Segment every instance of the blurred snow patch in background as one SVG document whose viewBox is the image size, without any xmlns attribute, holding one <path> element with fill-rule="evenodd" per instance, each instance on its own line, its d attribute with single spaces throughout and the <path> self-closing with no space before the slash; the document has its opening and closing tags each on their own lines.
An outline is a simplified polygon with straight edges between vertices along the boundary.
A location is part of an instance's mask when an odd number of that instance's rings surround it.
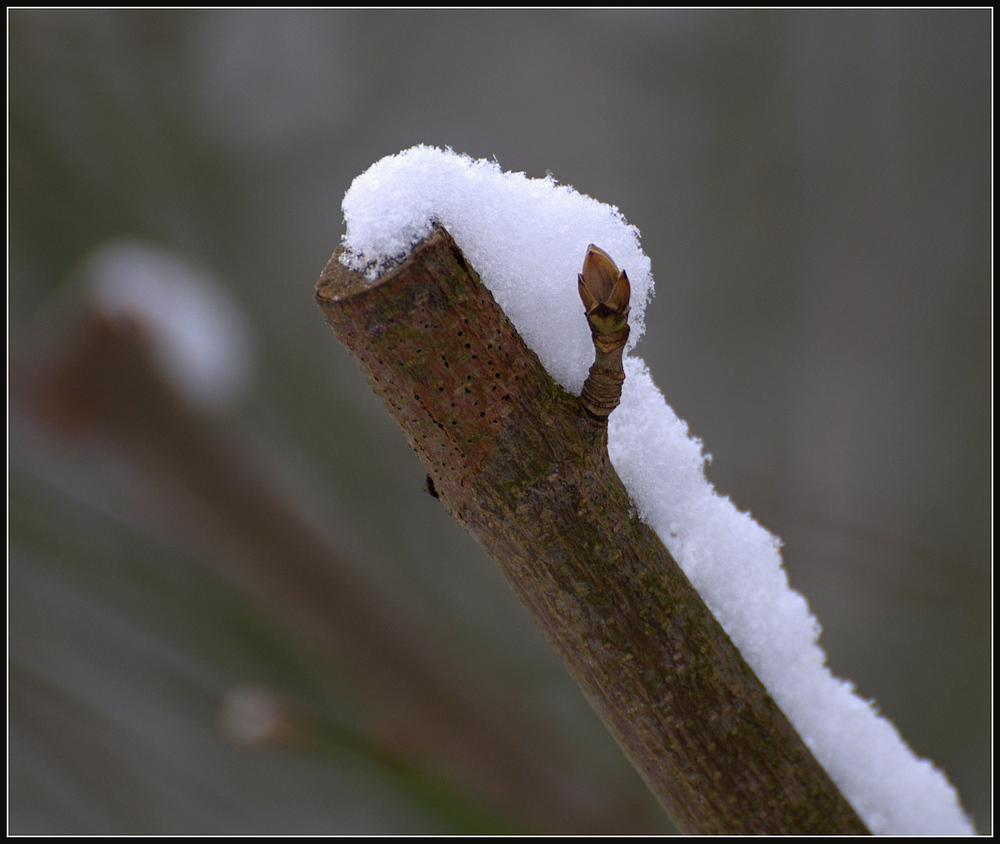
<svg viewBox="0 0 1000 844">
<path fill-rule="evenodd" d="M 148 335 L 154 359 L 162 374 L 187 400 L 204 409 L 219 410 L 236 401 L 244 394 L 251 376 L 253 355 L 251 333 L 244 314 L 225 288 L 211 273 L 176 254 L 136 240 L 118 240 L 103 246 L 85 259 L 81 272 L 96 309 L 110 318 L 129 317 L 140 323 Z"/>
</svg>

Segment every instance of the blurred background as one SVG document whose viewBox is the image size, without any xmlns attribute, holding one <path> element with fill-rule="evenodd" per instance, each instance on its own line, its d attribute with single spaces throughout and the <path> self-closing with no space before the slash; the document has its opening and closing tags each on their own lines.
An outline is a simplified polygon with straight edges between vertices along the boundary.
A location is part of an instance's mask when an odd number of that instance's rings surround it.
<svg viewBox="0 0 1000 844">
<path fill-rule="evenodd" d="M 819 618 L 831 667 L 879 705 L 915 750 L 945 770 L 982 833 L 991 833 L 992 510 L 991 11 L 880 12 L 166 11 L 8 11 L 9 831 L 16 833 L 200 833 L 669 832 L 672 828 L 484 553 L 423 490 L 424 470 L 312 302 L 313 285 L 343 233 L 340 200 L 353 178 L 382 156 L 425 142 L 561 181 L 618 208 L 640 229 L 658 287 L 639 349 L 668 401 L 714 457 L 707 472 L 716 487 L 783 539 L 788 576 Z"/>
</svg>

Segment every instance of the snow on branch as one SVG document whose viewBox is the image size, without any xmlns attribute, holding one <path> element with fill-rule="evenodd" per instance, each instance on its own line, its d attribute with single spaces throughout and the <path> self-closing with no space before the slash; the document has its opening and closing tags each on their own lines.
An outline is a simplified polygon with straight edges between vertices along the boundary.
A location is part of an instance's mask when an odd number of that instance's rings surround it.
<svg viewBox="0 0 1000 844">
<path fill-rule="evenodd" d="M 497 164 L 422 146 L 382 159 L 355 180 L 343 201 L 347 235 L 320 283 L 318 296 L 332 324 L 330 304 L 338 300 L 331 280 L 352 278 L 350 296 L 405 274 L 419 252 L 435 262 L 440 255 L 426 252 L 436 223 L 444 227 L 458 245 L 456 260 L 473 268 L 514 327 L 492 346 L 488 337 L 479 353 L 487 356 L 520 335 L 554 381 L 575 397 L 582 389 L 595 353 L 575 282 L 589 245 L 597 244 L 627 275 L 631 298 L 621 405 L 607 418 L 607 452 L 628 496 L 619 530 L 638 542 L 643 530 L 655 532 L 721 626 L 858 815 L 873 832 L 896 834 L 957 834 L 974 832 L 944 774 L 913 754 L 891 723 L 855 694 L 850 683 L 832 676 L 818 642 L 819 626 L 803 597 L 789 587 L 776 538 L 714 490 L 705 477 L 703 448 L 671 410 L 641 360 L 628 354 L 643 332 L 643 313 L 653 289 L 649 259 L 640 251 L 638 231 L 615 209 L 554 182 L 503 172 Z M 507 421 L 480 408 L 491 396 L 462 389 L 438 369 L 467 424 L 468 443 L 440 445 L 440 467 L 460 465 L 470 479 L 494 458 L 494 438 Z M 593 609 L 573 599 L 550 607 L 521 592 L 528 606 L 562 630 L 567 618 Z M 531 361 L 519 352 L 512 359 L 491 361 L 508 395 L 517 394 Z M 453 475 L 443 471 L 433 481 L 455 516 L 469 491 L 457 488 Z M 433 299 L 439 273 L 432 268 L 412 273 L 410 298 Z M 521 477 L 516 491 L 526 503 L 534 495 L 573 495 L 573 489 L 533 485 Z M 677 673 L 679 667 L 659 663 L 646 652 L 616 655 L 617 661 L 644 660 L 649 670 Z M 651 605 L 642 610 L 670 631 L 676 607 Z M 396 397 L 412 417 L 425 411 L 428 403 L 418 395 Z M 556 418 L 560 399 L 551 397 L 532 409 L 546 419 Z M 404 342 L 435 343 L 431 331 L 424 338 L 408 334 Z M 595 641 L 602 642 L 600 619 L 591 615 Z M 522 446 L 550 449 L 543 436 Z M 640 708 L 649 701 L 622 699 L 618 704 Z M 762 760 L 749 756 L 742 761 L 748 772 Z M 602 567 L 617 578 L 618 560 Z M 484 362 L 476 354 L 473 370 L 482 375 Z M 594 703 L 613 729 L 613 716 Z M 410 441 L 419 452 L 423 446 L 409 430 Z M 479 337 L 480 326 L 469 324 L 469 335 Z M 641 567 L 629 574 L 643 584 Z M 423 388 L 438 390 L 424 374 Z M 557 535 L 544 540 L 561 547 Z M 593 547 L 597 560 L 607 550 Z"/>
</svg>

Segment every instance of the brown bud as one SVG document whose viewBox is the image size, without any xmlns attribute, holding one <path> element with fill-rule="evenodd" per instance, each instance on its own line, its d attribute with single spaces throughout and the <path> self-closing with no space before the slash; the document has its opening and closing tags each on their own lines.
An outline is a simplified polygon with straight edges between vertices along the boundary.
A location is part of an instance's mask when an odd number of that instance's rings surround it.
<svg viewBox="0 0 1000 844">
<path fill-rule="evenodd" d="M 578 277 L 579 292 L 584 305 L 595 349 L 595 361 L 584 384 L 581 396 L 582 405 L 593 418 L 605 423 L 609 414 L 618 406 L 625 377 L 622 360 L 623 349 L 629 335 L 627 318 L 629 311 L 630 287 L 625 271 L 620 271 L 608 254 L 591 243 L 584 258 L 582 273 Z"/>
<path fill-rule="evenodd" d="M 630 287 L 625 271 L 619 272 L 617 267 L 609 255 L 594 244 L 590 244 L 584 260 L 582 273 L 578 277 L 579 292 L 587 315 L 593 330 L 600 334 L 607 334 L 621 331 L 627 323 L 627 316 L 629 309 Z"/>
</svg>

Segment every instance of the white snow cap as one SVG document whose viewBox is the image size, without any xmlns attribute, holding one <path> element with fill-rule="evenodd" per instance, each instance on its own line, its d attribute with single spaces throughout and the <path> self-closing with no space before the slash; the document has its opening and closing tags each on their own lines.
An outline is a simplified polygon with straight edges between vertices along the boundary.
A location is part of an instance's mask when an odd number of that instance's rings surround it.
<svg viewBox="0 0 1000 844">
<path fill-rule="evenodd" d="M 373 280 L 388 263 L 406 253 L 415 242 L 429 234 L 433 220 L 442 223 L 529 346 L 536 352 L 553 378 L 565 388 L 579 395 L 594 357 L 588 324 L 583 317 L 576 282 L 588 244 L 595 243 L 611 255 L 620 268 L 626 268 L 631 289 L 630 336 L 626 351 L 631 350 L 643 332 L 645 307 L 653 291 L 649 260 L 640 249 L 638 229 L 628 224 L 618 210 L 556 183 L 553 178 L 530 179 L 522 173 L 504 173 L 498 164 L 422 145 L 381 160 L 356 179 L 342 201 L 347 228 L 345 265 L 365 272 Z"/>
<path fill-rule="evenodd" d="M 887 719 L 854 693 L 851 683 L 834 677 L 817 642 L 820 628 L 802 595 L 790 588 L 781 560 L 779 540 L 714 490 L 705 477 L 702 447 L 668 406 L 640 358 L 628 357 L 621 405 L 609 417 L 609 453 L 642 518 L 657 532 L 762 682 L 871 831 L 884 834 L 973 834 L 953 787 L 928 761 L 917 758 Z M 578 395 L 594 357 L 575 282 L 589 243 L 597 244 L 627 273 L 632 291 L 628 353 L 642 334 L 644 309 L 653 292 L 650 262 L 639 247 L 639 233 L 618 210 L 555 182 L 502 171 L 499 164 L 424 145 L 380 160 L 356 179 L 342 201 L 346 225 L 344 265 L 365 272 L 371 280 L 429 232 L 434 220 L 444 225 L 522 336 L 557 382 Z"/>
</svg>

